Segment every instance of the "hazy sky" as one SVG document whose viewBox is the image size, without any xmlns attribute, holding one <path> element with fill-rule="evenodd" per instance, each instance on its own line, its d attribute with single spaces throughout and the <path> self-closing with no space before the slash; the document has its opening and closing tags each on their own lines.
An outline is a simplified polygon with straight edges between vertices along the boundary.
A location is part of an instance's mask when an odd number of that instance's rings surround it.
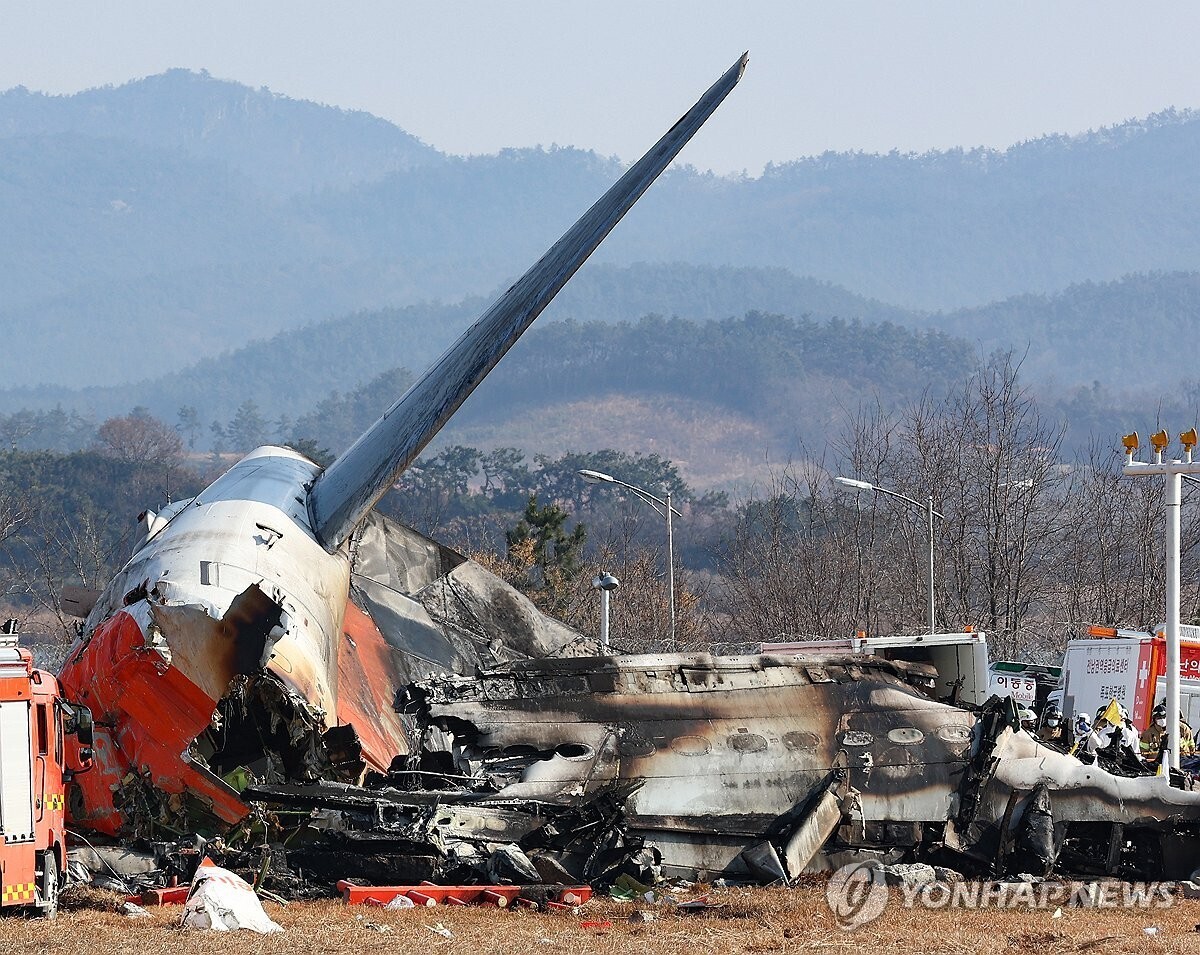
<svg viewBox="0 0 1200 955">
<path fill-rule="evenodd" d="M 1004 146 L 1048 132 L 1077 132 L 1167 108 L 1200 106 L 1200 5 L 1115 2 L 932 2 L 673 0 L 516 0 L 442 0 L 438 2 L 270 0 L 108 0 L 0 1 L 0 85 L 67 93 L 182 66 L 304 99 L 375 112 L 446 152 L 491 152 L 505 145 L 572 144 L 633 160 L 745 49 L 752 58 L 743 82 L 682 157 L 699 168 L 757 173 L 764 164 L 832 150 L 920 150 L 960 145 Z"/>
</svg>

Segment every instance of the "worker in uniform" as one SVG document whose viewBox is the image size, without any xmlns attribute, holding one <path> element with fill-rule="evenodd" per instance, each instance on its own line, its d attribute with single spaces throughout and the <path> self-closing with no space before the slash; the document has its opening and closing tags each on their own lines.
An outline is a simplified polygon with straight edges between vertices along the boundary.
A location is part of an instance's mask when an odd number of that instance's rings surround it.
<svg viewBox="0 0 1200 955">
<path fill-rule="evenodd" d="M 1019 716 L 1021 729 L 1030 734 L 1031 736 L 1036 735 L 1037 727 L 1037 716 L 1031 709 L 1023 708 L 1019 711 Z"/>
<path fill-rule="evenodd" d="M 1139 737 L 1127 713 L 1117 700 L 1113 699 L 1109 704 L 1098 711 L 1091 733 L 1087 738 L 1082 748 L 1092 760 L 1104 759 L 1110 772 L 1119 767 L 1123 774 L 1138 775 L 1146 771 L 1146 765 L 1141 756 Z"/>
<path fill-rule="evenodd" d="M 1039 739 L 1057 746 L 1063 746 L 1065 733 L 1061 712 L 1055 704 L 1051 703 L 1044 709 L 1037 734 Z"/>
<path fill-rule="evenodd" d="M 1140 756 L 1140 735 L 1128 714 L 1124 712 L 1122 714 L 1122 742 L 1124 746 L 1134 754 Z"/>
<path fill-rule="evenodd" d="M 1157 764 L 1168 739 L 1167 726 L 1167 711 L 1165 702 L 1160 702 L 1152 711 L 1150 725 L 1141 740 L 1141 755 L 1149 762 Z M 1180 749 L 1179 756 L 1181 760 L 1196 756 L 1196 745 L 1191 728 L 1181 717 L 1179 723 Z"/>
<path fill-rule="evenodd" d="M 1114 737 L 1117 733 L 1117 726 L 1108 720 L 1102 713 L 1095 720 L 1092 724 L 1090 733 L 1084 742 L 1084 748 L 1089 755 L 1094 757 L 1098 751 L 1110 749 L 1114 742 Z M 1119 734 L 1116 739 L 1121 739 Z"/>
<path fill-rule="evenodd" d="M 1091 720 L 1086 713 L 1081 713 L 1076 716 L 1072 730 L 1073 734 L 1073 740 L 1069 752 L 1076 755 L 1084 752 L 1086 743 L 1092 732 Z"/>
</svg>

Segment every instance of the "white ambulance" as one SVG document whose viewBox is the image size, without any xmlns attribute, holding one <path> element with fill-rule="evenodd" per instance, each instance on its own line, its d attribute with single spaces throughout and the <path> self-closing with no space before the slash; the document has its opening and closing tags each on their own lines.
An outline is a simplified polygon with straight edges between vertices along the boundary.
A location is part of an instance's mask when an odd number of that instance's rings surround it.
<svg viewBox="0 0 1200 955">
<path fill-rule="evenodd" d="M 1064 659 L 1063 712 L 1069 720 L 1081 712 L 1091 717 L 1114 698 L 1126 709 L 1139 732 L 1145 731 L 1155 704 L 1165 698 L 1166 648 L 1161 629 L 1155 633 L 1091 626 L 1085 638 L 1069 640 Z M 1180 666 L 1180 711 L 1184 719 L 1193 727 L 1200 725 L 1200 627 L 1181 625 Z"/>
</svg>

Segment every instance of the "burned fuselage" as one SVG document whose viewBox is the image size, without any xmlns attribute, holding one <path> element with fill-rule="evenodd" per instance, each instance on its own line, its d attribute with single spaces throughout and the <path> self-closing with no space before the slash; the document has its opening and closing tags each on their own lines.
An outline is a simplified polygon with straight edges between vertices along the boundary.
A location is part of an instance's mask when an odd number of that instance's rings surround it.
<svg viewBox="0 0 1200 955">
<path fill-rule="evenodd" d="M 790 877 L 865 853 L 891 859 L 939 856 L 988 871 L 1000 866 L 1040 789 L 1046 791 L 1055 839 L 1050 854 L 1097 838 L 1096 825 L 1130 845 L 1110 859 L 1106 842 L 1095 871 L 1169 871 L 1178 877 L 1191 873 L 1188 853 L 1200 831 L 1200 794 L 1174 789 L 1161 777 L 1124 778 L 1081 762 L 1028 736 L 996 705 L 989 720 L 932 700 L 911 684 L 927 676 L 919 667 L 867 657 L 706 656 L 678 654 L 519 662 L 470 679 L 447 676 L 424 681 L 413 690 L 414 710 L 437 732 L 427 736 L 426 754 L 450 755 L 452 768 L 504 801 L 571 802 L 622 780 L 639 784 L 626 803 L 627 830 L 661 851 L 664 868 L 688 874 L 745 876 L 756 872 L 755 848 L 767 844 Z M 1088 868 L 1082 856 L 1071 863 L 1076 870 Z M 823 829 L 811 829 L 823 811 Z"/>
</svg>

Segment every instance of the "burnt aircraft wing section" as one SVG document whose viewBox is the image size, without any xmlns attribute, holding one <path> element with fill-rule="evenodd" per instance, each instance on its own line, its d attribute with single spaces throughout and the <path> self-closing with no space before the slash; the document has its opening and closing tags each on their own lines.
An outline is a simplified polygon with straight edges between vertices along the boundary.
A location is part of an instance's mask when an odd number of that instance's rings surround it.
<svg viewBox="0 0 1200 955">
<path fill-rule="evenodd" d="M 561 239 L 459 338 L 375 424 L 318 477 L 308 497 L 312 529 L 328 551 L 335 552 L 399 475 L 415 458 L 651 184 L 706 121 L 740 79 L 748 58 L 744 54 L 700 99 Z"/>
</svg>

